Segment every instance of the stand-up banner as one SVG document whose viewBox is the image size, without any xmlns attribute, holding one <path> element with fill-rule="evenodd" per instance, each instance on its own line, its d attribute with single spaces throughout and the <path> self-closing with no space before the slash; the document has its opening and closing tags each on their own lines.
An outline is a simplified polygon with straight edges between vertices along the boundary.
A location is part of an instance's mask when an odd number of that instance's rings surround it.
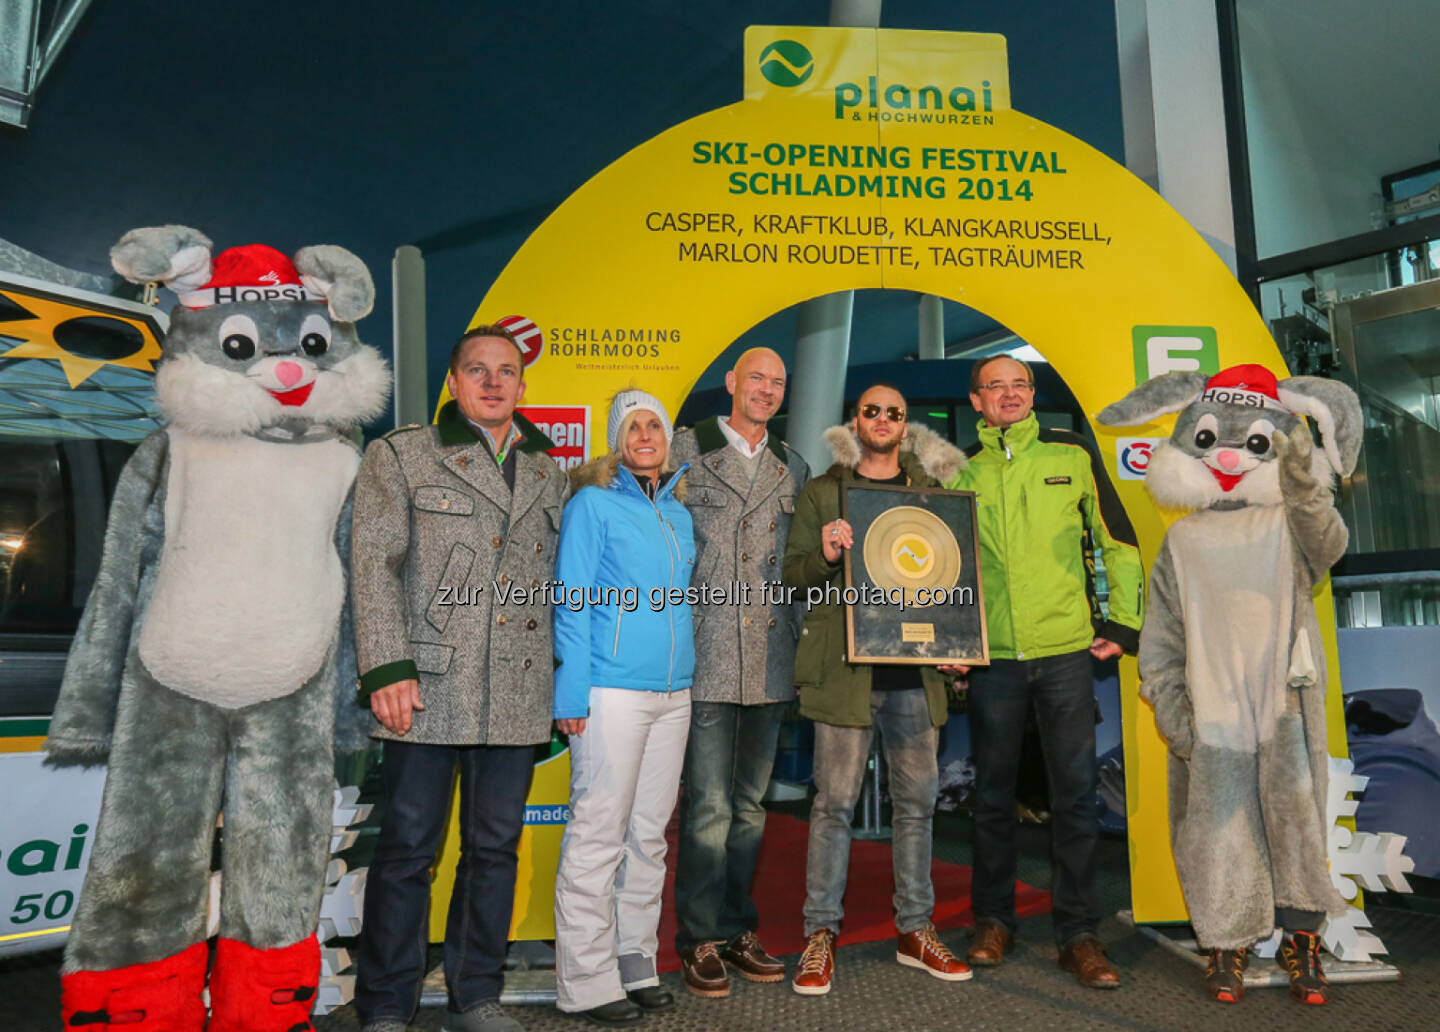
<svg viewBox="0 0 1440 1032">
<path fill-rule="evenodd" d="M 1089 417 L 1145 380 L 1170 370 L 1211 370 L 1251 361 L 1283 373 L 1284 363 L 1262 320 L 1227 268 L 1200 236 L 1150 188 L 1092 146 L 1011 107 L 1006 41 L 1000 35 L 755 25 L 745 32 L 744 100 L 683 122 L 633 149 L 576 190 L 529 238 L 481 300 L 473 324 L 522 319 L 544 343 L 527 348 L 527 402 L 585 428 L 567 436 L 566 463 L 576 460 L 575 442 L 604 442 L 606 398 L 632 383 L 656 394 L 674 413 L 714 358 L 755 323 L 802 300 L 851 288 L 896 288 L 941 296 L 980 310 L 1038 349 L 1066 381 Z M 1126 659 L 1121 670 L 1134 912 L 1140 922 L 1186 919 L 1168 841 L 1165 749 L 1138 694 L 1134 661 Z M 1157 511 L 1139 482 L 1152 441 L 1169 435 L 1171 420 L 1123 431 L 1094 427 L 1112 477 L 1136 527 L 1148 569 L 1170 518 Z M 515 934 L 527 938 L 553 935 L 550 894 L 562 825 L 537 820 L 526 829 L 526 891 L 515 913 Z M 1331 749 L 1345 751 L 1328 580 L 1317 598 L 1331 664 Z M 551 773 L 530 801 L 539 814 L 565 804 L 565 778 Z"/>
</svg>

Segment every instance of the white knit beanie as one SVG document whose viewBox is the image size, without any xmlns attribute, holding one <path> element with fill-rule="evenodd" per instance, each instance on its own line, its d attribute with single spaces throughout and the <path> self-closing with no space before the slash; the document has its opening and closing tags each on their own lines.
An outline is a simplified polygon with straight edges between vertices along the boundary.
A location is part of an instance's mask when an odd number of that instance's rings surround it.
<svg viewBox="0 0 1440 1032">
<path fill-rule="evenodd" d="M 631 412 L 644 409 L 652 412 L 660 419 L 668 445 L 673 439 L 673 425 L 663 404 L 653 395 L 638 389 L 628 389 L 617 394 L 613 400 L 608 419 L 607 430 L 607 439 L 610 450 L 615 451 L 619 446 L 619 433 L 624 420 Z"/>
</svg>

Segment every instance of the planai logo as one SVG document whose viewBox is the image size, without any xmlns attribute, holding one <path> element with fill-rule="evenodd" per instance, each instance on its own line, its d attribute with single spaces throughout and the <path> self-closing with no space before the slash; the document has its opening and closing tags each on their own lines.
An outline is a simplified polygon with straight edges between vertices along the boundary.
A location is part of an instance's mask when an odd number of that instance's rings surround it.
<svg viewBox="0 0 1440 1032">
<path fill-rule="evenodd" d="M 760 71 L 766 80 L 779 87 L 795 87 L 807 81 L 814 69 L 813 57 L 808 49 L 800 43 L 790 40 L 777 40 L 766 47 L 759 56 Z"/>
<path fill-rule="evenodd" d="M 883 84 L 877 76 L 868 76 L 865 86 L 851 82 L 842 82 L 834 88 L 834 118 L 841 119 L 861 120 L 858 109 L 863 103 L 868 109 L 869 120 L 900 120 L 939 121 L 947 114 L 952 123 L 955 118 L 949 111 L 965 114 L 967 120 L 975 117 L 976 111 L 987 117 L 993 112 L 993 100 L 990 80 L 982 80 L 979 91 L 969 86 L 943 87 L 932 85 Z M 929 113 L 920 117 L 907 117 L 905 113 L 913 110 Z"/>
</svg>

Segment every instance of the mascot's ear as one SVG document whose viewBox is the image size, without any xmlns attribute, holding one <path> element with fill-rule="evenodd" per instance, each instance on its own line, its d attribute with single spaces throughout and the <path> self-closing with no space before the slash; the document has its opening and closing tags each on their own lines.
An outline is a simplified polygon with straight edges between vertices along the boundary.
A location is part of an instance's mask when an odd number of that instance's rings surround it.
<svg viewBox="0 0 1440 1032">
<path fill-rule="evenodd" d="M 124 278 L 136 284 L 161 283 L 178 293 L 198 289 L 211 279 L 211 240 L 197 230 L 176 225 L 133 229 L 124 235 L 110 252 L 112 266 Z"/>
<path fill-rule="evenodd" d="M 1198 372 L 1172 372 L 1152 379 L 1136 387 L 1122 399 L 1107 406 L 1096 417 L 1101 424 L 1112 426 L 1133 426 L 1148 423 L 1163 415 L 1179 412 L 1200 396 L 1209 378 L 1206 374 Z"/>
<path fill-rule="evenodd" d="M 1363 416 L 1358 397 L 1351 388 L 1340 382 L 1313 376 L 1297 376 L 1277 382 L 1277 392 L 1281 403 L 1293 411 L 1310 417 L 1320 430 L 1323 448 L 1331 466 L 1341 476 L 1350 476 L 1356 465 L 1363 434 Z"/>
<path fill-rule="evenodd" d="M 371 274 L 363 262 L 350 251 L 335 245 L 316 245 L 303 248 L 295 254 L 293 262 L 306 288 L 327 298 L 331 318 L 343 322 L 354 322 L 367 315 L 373 308 L 375 290 Z"/>
</svg>

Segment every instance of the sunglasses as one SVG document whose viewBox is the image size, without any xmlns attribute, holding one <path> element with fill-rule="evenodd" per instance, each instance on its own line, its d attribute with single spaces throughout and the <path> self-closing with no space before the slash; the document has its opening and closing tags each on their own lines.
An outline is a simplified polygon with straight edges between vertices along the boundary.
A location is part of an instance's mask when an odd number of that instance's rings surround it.
<svg viewBox="0 0 1440 1032">
<path fill-rule="evenodd" d="M 905 422 L 907 414 L 906 409 L 899 406 L 883 406 L 873 403 L 862 405 L 858 411 L 863 418 L 875 420 L 883 411 L 888 420 L 895 422 Z"/>
</svg>

